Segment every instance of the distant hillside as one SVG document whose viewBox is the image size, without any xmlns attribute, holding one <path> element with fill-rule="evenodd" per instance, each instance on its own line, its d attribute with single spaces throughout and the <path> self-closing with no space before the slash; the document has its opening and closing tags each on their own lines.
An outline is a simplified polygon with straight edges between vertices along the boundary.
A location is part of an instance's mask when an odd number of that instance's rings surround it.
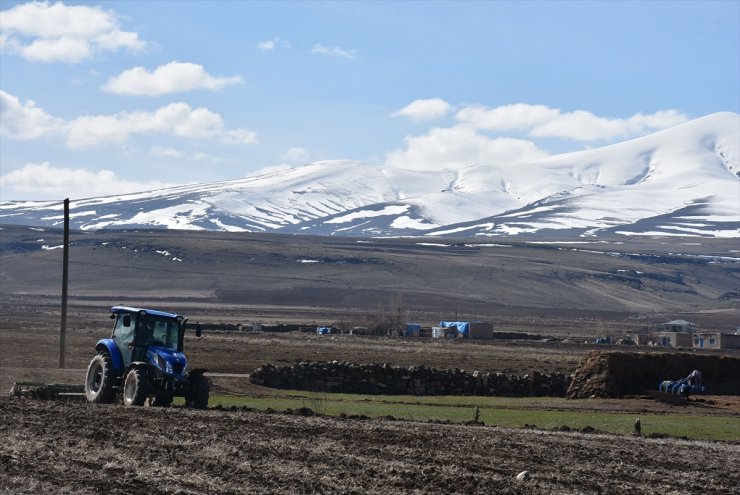
<svg viewBox="0 0 740 495">
<path fill-rule="evenodd" d="M 573 318 L 592 317 L 625 318 L 635 314 L 655 316 L 660 322 L 676 318 L 678 314 L 695 313 L 684 317 L 702 324 L 721 320 L 724 330 L 734 330 L 740 317 L 738 277 L 740 270 L 740 250 L 735 239 L 655 240 L 617 236 L 577 241 L 524 241 L 515 237 L 487 240 L 377 239 L 341 237 L 157 230 L 102 230 L 91 232 L 72 232 L 70 254 L 70 298 L 98 306 L 125 303 L 133 305 L 172 308 L 172 304 L 215 305 L 217 315 L 227 306 L 238 307 L 241 314 L 275 312 L 283 322 L 290 307 L 306 316 L 301 321 L 320 319 L 328 312 L 342 318 L 359 313 L 376 315 L 381 307 L 388 311 L 400 297 L 402 306 L 426 321 L 511 314 L 531 318 L 533 326 L 539 324 L 538 315 L 567 315 Z M 58 229 L 4 226 L 0 232 L 0 299 L 5 306 L 28 297 L 47 297 L 57 305 L 61 288 L 62 232 Z"/>
</svg>

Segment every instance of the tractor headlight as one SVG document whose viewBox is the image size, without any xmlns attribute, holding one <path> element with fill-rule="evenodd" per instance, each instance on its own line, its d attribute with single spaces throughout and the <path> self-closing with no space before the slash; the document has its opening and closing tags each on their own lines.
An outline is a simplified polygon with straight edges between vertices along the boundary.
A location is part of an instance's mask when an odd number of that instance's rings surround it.
<svg viewBox="0 0 740 495">
<path fill-rule="evenodd" d="M 173 372 L 172 363 L 168 361 L 167 360 L 165 370 L 168 374 L 172 374 Z"/>
<path fill-rule="evenodd" d="M 167 365 L 170 364 L 165 361 L 165 360 L 161 355 L 157 354 L 157 364 L 159 368 L 165 370 Z"/>
</svg>

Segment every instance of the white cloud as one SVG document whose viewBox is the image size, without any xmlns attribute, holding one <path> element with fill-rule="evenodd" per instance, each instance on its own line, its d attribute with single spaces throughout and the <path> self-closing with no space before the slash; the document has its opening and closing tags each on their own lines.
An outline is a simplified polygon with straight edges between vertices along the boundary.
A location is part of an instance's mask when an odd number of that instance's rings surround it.
<svg viewBox="0 0 740 495">
<path fill-rule="evenodd" d="M 261 41 L 257 43 L 257 47 L 261 50 L 266 51 L 272 51 L 279 47 L 284 48 L 291 48 L 291 43 L 288 41 L 276 37 L 269 40 Z"/>
<path fill-rule="evenodd" d="M 132 192 L 159 189 L 176 185 L 155 181 L 144 182 L 123 180 L 110 170 L 93 171 L 82 168 L 77 169 L 51 166 L 49 162 L 39 164 L 29 163 L 0 177 L 0 186 L 9 197 L 23 197 L 27 199 L 69 198 L 78 199 L 100 196 L 110 195 L 111 191 L 122 194 Z"/>
<path fill-rule="evenodd" d="M 451 104 L 440 98 L 432 98 L 430 99 L 417 99 L 405 107 L 392 114 L 392 116 L 401 116 L 406 117 L 416 122 L 433 120 L 447 115 L 452 109 Z"/>
<path fill-rule="evenodd" d="M 526 130 L 536 125 L 550 121 L 559 115 L 559 110 L 549 108 L 543 105 L 532 105 L 519 103 L 515 104 L 502 106 L 491 109 L 478 105 L 468 106 L 460 110 L 456 115 L 457 120 L 463 122 L 471 124 L 479 129 L 500 131 L 521 130 Z"/>
<path fill-rule="evenodd" d="M 27 45 L 20 48 L 20 52 L 24 58 L 35 61 L 46 62 L 64 61 L 69 62 L 79 62 L 92 56 L 92 49 L 87 41 L 73 38 L 63 37 L 55 39 L 39 39 Z"/>
<path fill-rule="evenodd" d="M 300 162 L 305 162 L 311 157 L 308 151 L 301 147 L 291 147 L 283 153 L 280 157 L 280 159 L 289 162 L 293 163 Z"/>
<path fill-rule="evenodd" d="M 505 137 L 492 138 L 479 134 L 471 127 L 464 125 L 458 125 L 450 128 L 433 128 L 427 134 L 420 136 L 407 136 L 404 141 L 405 147 L 388 153 L 386 157 L 386 165 L 397 168 L 417 170 L 431 170 L 456 169 L 476 164 L 487 164 L 506 163 L 531 160 L 547 156 L 530 141 Z"/>
<path fill-rule="evenodd" d="M 555 137 L 586 141 L 608 140 L 635 136 L 677 125 L 688 120 L 687 116 L 676 110 L 659 111 L 651 115 L 646 115 L 639 113 L 627 119 L 614 119 L 599 117 L 589 112 L 581 110 L 562 114 L 550 121 L 536 126 L 530 130 L 531 136 L 542 137 Z"/>
<path fill-rule="evenodd" d="M 222 135 L 223 121 L 220 115 L 205 108 L 192 109 L 188 104 L 180 102 L 171 104 L 160 108 L 153 112 L 138 111 L 134 112 L 122 112 L 116 115 L 85 116 L 76 118 L 67 124 L 67 145 L 71 148 L 79 148 L 108 143 L 115 143 L 120 144 L 126 141 L 131 134 L 145 134 L 158 133 L 187 138 L 202 139 Z"/>
<path fill-rule="evenodd" d="M 460 110 L 455 116 L 458 121 L 471 125 L 478 129 L 494 131 L 519 131 L 526 132 L 535 137 L 555 137 L 587 142 L 592 141 L 631 137 L 666 128 L 686 121 L 687 116 L 676 110 L 666 110 L 647 115 L 639 113 L 626 119 L 599 117 L 590 112 L 580 110 L 564 113 L 560 110 L 541 105 L 534 105 L 519 103 L 489 109 L 480 105 L 468 106 Z"/>
<path fill-rule="evenodd" d="M 247 145 L 258 143 L 256 132 L 246 129 L 225 130 L 223 120 L 220 115 L 205 108 L 193 108 L 182 102 L 169 104 L 152 112 L 141 111 L 123 112 L 113 115 L 90 115 L 78 117 L 68 122 L 49 114 L 29 100 L 22 104 L 18 98 L 0 90 L 0 135 L 17 140 L 26 140 L 39 138 L 51 134 L 58 134 L 64 136 L 68 147 L 75 149 L 110 143 L 124 144 L 132 134 L 161 134 L 190 139 L 216 139 L 225 144 Z"/>
<path fill-rule="evenodd" d="M 124 48 L 131 50 L 141 50 L 145 45 L 135 32 L 127 32 L 120 29 L 118 18 L 114 12 L 84 5 L 68 6 L 61 2 L 51 4 L 45 1 L 20 4 L 1 12 L 0 19 L 0 45 L 4 51 L 19 54 L 30 61 L 76 63 L 93 57 L 96 53 Z"/>
<path fill-rule="evenodd" d="M 246 129 L 235 129 L 224 132 L 221 137 L 221 142 L 225 144 L 238 145 L 250 145 L 258 143 L 257 134 L 253 131 Z"/>
<path fill-rule="evenodd" d="M 221 162 L 225 159 L 202 152 L 198 152 L 191 154 L 185 153 L 173 148 L 158 146 L 153 146 L 150 151 L 150 155 L 168 158 L 174 158 L 192 161 L 200 161 Z"/>
<path fill-rule="evenodd" d="M 147 71 L 144 67 L 135 67 L 124 71 L 116 77 L 111 77 L 102 89 L 105 91 L 118 94 L 133 95 L 158 96 L 162 95 L 189 91 L 198 89 L 217 90 L 229 85 L 240 84 L 244 82 L 241 76 L 227 77 L 214 77 L 207 73 L 202 65 L 174 61 L 164 65 L 159 66 L 152 72 Z"/>
<path fill-rule="evenodd" d="M 179 158 L 183 158 L 187 155 L 177 150 L 172 148 L 159 146 L 153 146 L 150 151 L 151 154 L 155 156 L 166 157 Z"/>
<path fill-rule="evenodd" d="M 18 98 L 0 90 L 0 135 L 13 139 L 23 140 L 34 139 L 59 131 L 63 123 L 62 119 L 51 116 L 42 109 L 37 107 L 33 101 L 27 100 L 23 105 Z"/>
<path fill-rule="evenodd" d="M 324 46 L 320 44 L 315 44 L 311 51 L 312 53 L 343 58 L 352 59 L 355 57 L 356 49 L 349 50 L 343 49 L 337 46 L 330 47 Z"/>
</svg>

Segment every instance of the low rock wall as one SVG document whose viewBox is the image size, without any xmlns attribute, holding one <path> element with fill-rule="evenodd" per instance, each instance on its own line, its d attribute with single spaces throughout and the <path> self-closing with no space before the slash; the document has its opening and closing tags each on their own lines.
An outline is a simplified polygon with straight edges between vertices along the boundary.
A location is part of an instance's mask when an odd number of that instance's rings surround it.
<svg viewBox="0 0 740 495">
<path fill-rule="evenodd" d="M 463 370 L 437 369 L 423 366 L 397 367 L 386 364 L 357 364 L 333 361 L 329 362 L 301 362 L 289 367 L 278 367 L 268 364 L 259 368 L 249 376 L 253 383 L 274 388 L 345 393 L 403 395 L 473 395 L 496 396 L 565 396 L 571 378 L 563 373 L 542 374 L 537 372 L 522 376 L 493 373 L 467 372 Z"/>
</svg>

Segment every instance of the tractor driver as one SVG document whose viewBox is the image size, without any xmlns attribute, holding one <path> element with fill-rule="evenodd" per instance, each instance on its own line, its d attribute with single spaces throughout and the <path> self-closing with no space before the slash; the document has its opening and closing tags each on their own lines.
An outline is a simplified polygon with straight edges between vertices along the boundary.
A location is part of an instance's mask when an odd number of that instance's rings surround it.
<svg viewBox="0 0 740 495">
<path fill-rule="evenodd" d="M 139 327 L 137 332 L 136 343 L 132 358 L 136 361 L 142 360 L 147 346 L 152 339 L 154 330 L 154 324 L 151 320 L 139 319 Z"/>
<path fill-rule="evenodd" d="M 142 328 L 141 342 L 146 344 L 153 340 L 154 330 L 154 324 L 151 320 L 146 320 Z"/>
</svg>

